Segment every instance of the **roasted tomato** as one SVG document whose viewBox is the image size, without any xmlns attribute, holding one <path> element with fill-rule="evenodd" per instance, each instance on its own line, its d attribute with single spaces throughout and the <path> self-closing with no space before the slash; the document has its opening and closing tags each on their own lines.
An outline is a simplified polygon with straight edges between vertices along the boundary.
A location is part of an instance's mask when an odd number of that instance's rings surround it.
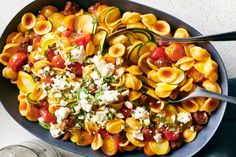
<svg viewBox="0 0 236 157">
<path fill-rule="evenodd" d="M 189 69 L 186 73 L 189 78 L 193 78 L 193 81 L 196 82 L 203 82 L 205 79 L 204 75 L 197 70 L 197 69 L 193 67 L 194 68 Z"/>
<path fill-rule="evenodd" d="M 88 42 L 92 40 L 92 35 L 90 34 L 86 34 L 88 35 L 82 35 L 84 36 L 78 35 L 74 37 L 76 38 L 73 38 L 71 42 L 79 46 L 82 46 L 82 44 L 85 49 L 86 47 L 88 43 Z"/>
<path fill-rule="evenodd" d="M 81 76 L 82 74 L 82 69 L 84 65 L 79 63 L 74 63 L 70 65 L 69 66 L 70 70 L 71 68 L 71 72 L 78 76 Z"/>
<path fill-rule="evenodd" d="M 124 104 L 122 108 L 122 110 L 121 108 L 123 115 L 124 113 L 125 118 L 131 117 L 131 109 L 127 108 Z"/>
<path fill-rule="evenodd" d="M 180 135 L 181 134 L 177 133 L 167 130 L 165 130 L 164 132 L 163 130 L 164 136 L 168 141 L 174 141 L 178 139 Z"/>
<path fill-rule="evenodd" d="M 53 57 L 51 61 L 54 67 L 62 69 L 66 68 L 65 67 L 65 62 L 60 55 L 57 55 Z"/>
<path fill-rule="evenodd" d="M 27 60 L 27 54 L 25 53 L 16 53 L 12 55 L 9 60 L 9 64 L 13 71 L 18 72 L 22 66 Z"/>
<path fill-rule="evenodd" d="M 49 123 L 55 124 L 57 119 L 56 118 L 56 117 L 49 112 L 47 108 L 43 107 L 44 108 L 40 108 L 39 111 L 40 117 L 42 117 L 46 123 L 51 124 Z"/>
<path fill-rule="evenodd" d="M 181 44 L 176 43 L 172 44 L 166 48 L 166 52 L 171 61 L 175 62 L 180 59 L 184 57 L 185 56 L 186 56 L 184 48 L 182 44 Z"/>
<path fill-rule="evenodd" d="M 151 55 L 150 58 L 155 61 L 160 58 L 165 57 L 166 57 L 166 53 L 164 48 L 160 47 L 157 47 Z"/>
</svg>

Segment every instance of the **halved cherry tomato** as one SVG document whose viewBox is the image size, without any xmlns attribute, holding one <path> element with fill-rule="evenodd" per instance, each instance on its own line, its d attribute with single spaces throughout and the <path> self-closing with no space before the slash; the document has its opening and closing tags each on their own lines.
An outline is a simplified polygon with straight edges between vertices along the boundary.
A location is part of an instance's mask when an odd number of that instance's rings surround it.
<svg viewBox="0 0 236 157">
<path fill-rule="evenodd" d="M 42 100 L 41 102 L 40 100 L 40 108 L 44 108 L 48 109 L 49 105 L 49 104 L 46 100 Z"/>
<path fill-rule="evenodd" d="M 194 68 L 189 69 L 186 73 L 189 78 L 193 78 L 193 82 L 203 82 L 205 79 L 204 75 L 197 70 L 197 69 L 193 67 Z"/>
<path fill-rule="evenodd" d="M 51 61 L 54 67 L 62 69 L 65 68 L 65 63 L 64 65 L 65 62 L 60 55 L 57 55 L 53 57 Z"/>
<path fill-rule="evenodd" d="M 146 128 L 148 127 L 144 128 L 143 127 L 142 131 L 145 141 L 149 141 L 153 140 L 153 137 L 155 133 L 153 129 L 151 128 Z"/>
<path fill-rule="evenodd" d="M 34 37 L 33 42 L 32 46 L 33 44 L 33 49 L 35 49 L 39 47 L 40 47 L 40 41 L 42 37 L 41 35 L 36 35 L 35 33 Z"/>
<path fill-rule="evenodd" d="M 35 107 L 32 106 L 30 110 L 26 115 L 26 118 L 30 121 L 37 121 L 40 116 L 39 111 L 39 109 Z"/>
<path fill-rule="evenodd" d="M 125 117 L 126 118 L 131 117 L 131 109 L 127 108 L 124 104 L 122 108 L 123 109 L 121 109 L 123 114 Z"/>
<path fill-rule="evenodd" d="M 70 30 L 67 30 L 61 33 L 61 36 L 69 38 L 70 36 L 71 38 L 71 36 L 74 32 L 75 31 L 68 29 Z"/>
<path fill-rule="evenodd" d="M 111 135 L 105 128 L 101 128 L 100 130 L 99 128 L 99 133 L 101 134 L 102 138 L 103 139 L 107 138 L 106 137 Z"/>
<path fill-rule="evenodd" d="M 110 135 L 106 137 L 105 137 L 103 141 L 102 151 L 106 154 L 110 156 L 115 155 L 117 152 L 119 147 L 118 142 L 118 137 L 114 135 Z"/>
<path fill-rule="evenodd" d="M 171 60 L 171 61 L 175 61 L 174 62 L 184 57 L 185 55 L 186 57 L 185 51 L 183 45 L 178 43 L 175 43 L 166 48 L 170 49 L 167 54 L 168 56 Z"/>
<path fill-rule="evenodd" d="M 27 60 L 27 54 L 25 53 L 18 52 L 20 53 L 16 53 L 11 56 L 9 60 L 9 64 L 12 69 L 14 72 L 18 72 L 22 66 Z"/>
<path fill-rule="evenodd" d="M 52 50 L 50 50 L 46 52 L 47 58 L 49 61 L 52 61 L 52 58 L 57 54 Z"/>
<path fill-rule="evenodd" d="M 52 78 L 52 76 L 46 76 L 45 78 L 41 78 L 40 82 L 43 83 L 48 84 L 46 83 L 52 84 L 53 83 Z"/>
<path fill-rule="evenodd" d="M 86 48 L 86 47 L 88 43 L 88 42 L 92 40 L 92 35 L 90 34 L 86 34 L 88 35 L 82 35 L 84 36 L 79 35 L 74 37 L 76 38 L 72 39 L 72 43 L 73 43 L 79 46 L 83 45 L 84 48 Z"/>
<path fill-rule="evenodd" d="M 40 117 L 42 117 L 46 123 L 51 124 L 49 123 L 55 124 L 57 120 L 55 116 L 50 113 L 47 108 L 43 107 L 44 108 L 40 108 L 39 111 Z"/>
<path fill-rule="evenodd" d="M 165 57 L 167 56 L 164 48 L 160 47 L 157 47 L 151 55 L 150 58 L 155 61 L 156 60 L 160 58 Z"/>
<path fill-rule="evenodd" d="M 71 70 L 71 72 L 78 76 L 81 76 L 82 74 L 82 69 L 84 65 L 85 64 L 76 63 L 74 63 L 68 66 Z"/>
<path fill-rule="evenodd" d="M 181 134 L 177 133 L 167 130 L 165 130 L 164 132 L 163 130 L 164 136 L 168 141 L 174 141 L 178 139 L 180 135 Z"/>
</svg>

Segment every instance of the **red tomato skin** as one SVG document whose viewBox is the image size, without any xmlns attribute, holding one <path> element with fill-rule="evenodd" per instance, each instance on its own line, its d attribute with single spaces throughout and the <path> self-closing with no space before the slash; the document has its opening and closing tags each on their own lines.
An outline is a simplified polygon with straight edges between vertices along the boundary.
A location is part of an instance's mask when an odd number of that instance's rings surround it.
<svg viewBox="0 0 236 157">
<path fill-rule="evenodd" d="M 100 130 L 99 128 L 99 133 L 101 134 L 102 138 L 103 139 L 107 138 L 106 137 L 111 135 L 105 128 L 101 128 Z"/>
<path fill-rule="evenodd" d="M 151 55 L 150 58 L 155 61 L 156 60 L 160 58 L 165 57 L 167 56 L 164 48 L 160 47 L 157 47 Z"/>
<path fill-rule="evenodd" d="M 185 56 L 186 56 L 184 48 L 182 44 L 175 43 L 174 45 L 170 45 L 172 50 L 171 51 L 169 55 L 168 53 L 168 57 L 172 60 L 171 61 L 175 62 L 184 57 Z"/>
<path fill-rule="evenodd" d="M 194 67 L 190 69 L 186 72 L 186 73 L 189 78 L 193 78 L 193 82 L 197 82 L 195 83 L 199 82 L 203 82 L 205 80 L 205 76 L 201 73 L 195 68 Z"/>
<path fill-rule="evenodd" d="M 40 108 L 39 111 L 40 117 L 42 117 L 46 123 L 50 124 L 52 124 L 50 123 L 55 124 L 57 121 L 56 117 L 51 114 L 48 110 L 47 108 L 43 107 L 44 108 Z"/>
<path fill-rule="evenodd" d="M 171 131 L 165 130 L 164 132 L 163 130 L 164 136 L 168 141 L 174 141 L 178 139 L 179 137 L 179 133 L 175 133 Z"/>
<path fill-rule="evenodd" d="M 18 72 L 23 64 L 26 62 L 27 58 L 28 58 L 26 53 L 18 52 L 20 53 L 16 53 L 11 56 L 9 60 L 9 64 L 13 71 Z"/>
<path fill-rule="evenodd" d="M 74 64 L 69 65 L 69 69 L 70 68 L 72 73 L 73 73 L 77 76 L 82 76 L 82 72 L 84 64 L 76 63 L 72 63 Z"/>
<path fill-rule="evenodd" d="M 53 57 L 51 61 L 54 67 L 62 69 L 66 68 L 65 67 L 65 62 L 60 55 L 57 55 Z"/>
<path fill-rule="evenodd" d="M 142 131 L 145 141 L 151 141 L 155 139 L 153 137 L 155 133 L 153 129 L 151 128 L 143 128 Z"/>
<path fill-rule="evenodd" d="M 47 84 L 48 82 L 48 84 L 52 84 L 53 83 L 52 78 L 52 76 L 46 76 L 46 78 L 41 78 L 41 81 L 39 82 Z"/>
<path fill-rule="evenodd" d="M 63 31 L 65 32 L 62 32 L 61 36 L 69 38 L 70 36 L 71 38 L 71 36 L 74 32 L 75 31 L 68 29 L 70 30 Z"/>
<path fill-rule="evenodd" d="M 53 57 L 57 55 L 56 54 L 53 50 L 50 50 L 46 52 L 47 58 L 49 61 L 52 61 Z"/>
<path fill-rule="evenodd" d="M 126 118 L 131 117 L 131 109 L 130 109 L 124 105 L 123 105 L 122 109 L 121 109 L 123 114 L 125 117 Z"/>
<path fill-rule="evenodd" d="M 89 34 L 82 36 L 80 35 L 75 37 L 75 40 L 74 38 L 72 42 L 77 45 L 79 46 L 83 46 L 85 49 L 86 47 L 88 43 L 88 42 L 92 40 L 92 35 L 90 34 Z"/>
</svg>

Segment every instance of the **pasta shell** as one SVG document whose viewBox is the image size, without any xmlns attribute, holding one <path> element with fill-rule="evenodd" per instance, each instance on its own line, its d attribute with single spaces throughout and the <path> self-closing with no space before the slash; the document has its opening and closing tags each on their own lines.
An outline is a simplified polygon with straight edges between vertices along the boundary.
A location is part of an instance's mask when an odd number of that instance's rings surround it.
<svg viewBox="0 0 236 157">
<path fill-rule="evenodd" d="M 199 110 L 199 106 L 197 102 L 193 100 L 187 100 L 182 102 L 182 106 L 184 109 L 185 110 L 191 113 L 197 112 Z"/>
<path fill-rule="evenodd" d="M 129 141 L 135 146 L 140 147 L 144 147 L 145 143 L 145 142 L 134 138 L 132 135 L 132 132 L 126 132 L 126 136 Z"/>
<path fill-rule="evenodd" d="M 210 113 L 214 111 L 218 108 L 220 101 L 216 99 L 210 98 L 208 98 L 205 102 L 201 108 L 202 110 Z"/>
<path fill-rule="evenodd" d="M 50 62 L 47 60 L 41 60 L 37 61 L 35 64 L 34 62 L 33 69 L 37 74 L 38 70 L 42 69 L 47 66 L 51 66 L 51 62 Z"/>
<path fill-rule="evenodd" d="M 133 101 L 139 98 L 142 94 L 142 92 L 140 91 L 134 90 L 130 90 L 129 93 L 128 100 L 132 102 Z"/>
<path fill-rule="evenodd" d="M 146 28 L 145 25 L 140 22 L 136 22 L 138 23 L 127 24 L 127 28 Z"/>
<path fill-rule="evenodd" d="M 114 120 L 111 120 L 107 122 L 106 126 L 106 130 L 111 133 L 114 134 L 121 132 L 124 128 L 125 126 L 125 121 L 122 119 L 118 119 Z"/>
<path fill-rule="evenodd" d="M 155 89 L 155 93 L 158 97 L 163 98 L 167 98 L 165 97 L 171 96 L 169 95 L 173 92 L 171 91 L 165 91 L 159 86 L 158 85 Z"/>
<path fill-rule="evenodd" d="M 170 148 L 168 140 L 164 140 L 160 142 L 153 142 L 155 141 L 149 142 L 148 143 L 150 147 L 151 151 L 158 155 L 163 155 L 167 154 L 170 150 Z"/>
<path fill-rule="evenodd" d="M 35 15 L 29 12 L 27 13 L 25 13 L 22 17 L 21 21 L 21 25 L 26 29 L 28 30 L 33 28 L 34 27 L 36 23 L 36 19 Z"/>
<path fill-rule="evenodd" d="M 157 19 L 155 15 L 153 14 L 143 14 L 145 15 L 141 15 L 142 23 L 144 23 L 145 26 L 150 29 L 153 24 L 157 22 Z"/>
<path fill-rule="evenodd" d="M 64 25 L 65 27 L 71 30 L 74 30 L 74 27 L 75 15 L 67 15 L 69 16 L 65 16 L 64 20 L 63 18 Z"/>
<path fill-rule="evenodd" d="M 167 22 L 162 20 L 159 20 L 153 24 L 152 25 L 150 29 L 154 32 L 158 34 L 159 35 L 165 36 L 169 36 L 170 34 L 170 26 Z"/>
<path fill-rule="evenodd" d="M 207 90 L 214 92 L 221 93 L 221 89 L 218 83 L 210 81 L 211 80 L 207 80 L 203 82 L 202 86 Z"/>
<path fill-rule="evenodd" d="M 32 106 L 31 107 L 31 103 L 30 105 L 26 99 L 22 99 L 21 101 L 20 99 L 19 110 L 19 111 L 22 116 L 26 116 L 30 111 Z"/>
<path fill-rule="evenodd" d="M 121 19 L 121 14 L 119 8 L 113 7 L 113 8 L 109 10 L 105 17 L 105 25 L 107 25 L 108 27 L 112 27 L 116 26 L 115 27 L 120 24 L 121 20 L 120 17 Z"/>
<path fill-rule="evenodd" d="M 131 24 L 139 22 L 141 19 L 141 15 L 139 13 L 133 12 L 125 12 L 122 17 L 121 23 L 124 24 Z"/>
<path fill-rule="evenodd" d="M 125 46 L 122 44 L 116 44 L 112 46 L 111 46 L 108 51 L 108 52 L 110 55 L 111 56 L 115 58 L 117 57 L 121 57 L 124 56 L 125 52 Z"/>
<path fill-rule="evenodd" d="M 147 78 L 155 82 L 160 82 L 160 79 L 158 77 L 158 72 L 155 70 L 150 71 L 147 75 Z"/>
<path fill-rule="evenodd" d="M 184 140 L 185 142 L 189 142 L 193 141 L 196 137 L 197 133 L 196 131 L 193 131 L 189 129 L 185 129 L 187 130 L 184 130 L 183 134 Z"/>
<path fill-rule="evenodd" d="M 190 36 L 186 29 L 182 28 L 178 28 L 175 32 L 174 34 L 174 38 L 189 38 Z"/>
<path fill-rule="evenodd" d="M 21 92 L 22 91 L 23 93 L 27 93 L 26 94 L 32 91 L 35 85 L 35 82 L 32 76 L 27 73 L 26 73 L 22 71 L 21 70 L 18 74 L 17 85 Z"/>
<path fill-rule="evenodd" d="M 126 36 L 122 34 L 123 35 L 119 35 L 113 38 L 109 41 L 109 45 L 122 44 L 126 43 L 128 40 L 128 38 Z"/>
<path fill-rule="evenodd" d="M 93 150 L 97 150 L 102 147 L 103 143 L 103 138 L 102 140 L 101 134 L 97 133 L 94 138 L 91 144 L 91 147 Z"/>
<path fill-rule="evenodd" d="M 84 122 L 85 130 L 90 133 L 95 132 L 97 132 L 99 129 L 97 124 L 87 120 L 87 118 Z"/>
<path fill-rule="evenodd" d="M 198 61 L 203 61 L 208 58 L 210 57 L 210 55 L 207 51 L 207 50 L 197 46 L 195 46 L 191 48 L 190 51 L 191 56 L 197 60 Z"/>
<path fill-rule="evenodd" d="M 173 68 L 169 67 L 163 67 L 159 69 L 157 73 L 158 79 L 163 82 L 168 82 L 168 83 L 172 82 L 177 78 L 177 74 L 175 70 Z"/>
<path fill-rule="evenodd" d="M 194 66 L 195 61 L 194 58 L 190 57 L 184 57 L 180 59 L 179 59 L 176 64 L 176 65 L 180 67 L 180 69 L 184 70 L 185 71 L 189 70 L 190 69 Z"/>
<path fill-rule="evenodd" d="M 151 59 L 152 58 L 147 58 L 147 63 L 149 67 L 153 70 L 154 70 L 158 71 L 159 69 L 153 62 Z"/>
<path fill-rule="evenodd" d="M 150 110 L 154 113 L 160 113 L 163 109 L 165 105 L 164 101 L 160 101 L 160 103 L 156 103 L 156 105 L 154 106 L 150 106 Z"/>
<path fill-rule="evenodd" d="M 95 47 L 92 41 L 88 42 L 88 43 L 86 47 L 86 56 L 92 56 L 95 52 Z"/>
<path fill-rule="evenodd" d="M 4 53 L 8 53 L 13 54 L 18 52 L 19 48 L 19 44 L 6 44 L 4 47 L 3 51 L 1 52 Z"/>
<path fill-rule="evenodd" d="M 14 44 L 18 44 L 22 41 L 24 37 L 23 38 L 23 34 L 24 33 L 20 32 L 16 34 L 12 40 L 13 45 Z"/>
<path fill-rule="evenodd" d="M 157 87 L 158 87 L 165 91 L 172 91 L 177 88 L 178 85 L 173 85 L 168 83 L 162 82 L 158 83 L 157 82 Z"/>
<path fill-rule="evenodd" d="M 127 126 L 126 131 L 130 131 L 135 130 L 137 131 L 141 129 L 142 127 L 142 126 L 139 120 L 136 119 L 132 117 L 128 118 L 126 118 L 126 124 L 128 127 Z"/>
<path fill-rule="evenodd" d="M 20 32 L 25 33 L 29 31 L 29 30 L 25 28 L 22 24 L 23 23 L 19 23 L 17 27 L 17 31 Z"/>
<path fill-rule="evenodd" d="M 11 58 L 12 54 L 10 53 L 1 53 L 0 56 L 0 61 L 3 65 L 8 66 L 9 66 L 9 59 Z"/>
<path fill-rule="evenodd" d="M 6 40 L 6 44 L 12 43 L 12 41 L 14 37 L 17 33 L 18 32 L 13 32 L 8 35 Z"/>
<path fill-rule="evenodd" d="M 185 84 L 180 88 L 180 91 L 184 91 L 188 92 L 192 90 L 194 86 L 193 83 L 193 79 L 191 78 L 189 78 Z"/>
<path fill-rule="evenodd" d="M 140 69 L 137 65 L 133 65 L 131 66 L 127 68 L 126 67 L 126 71 L 134 75 L 142 75 L 142 71 Z"/>
<path fill-rule="evenodd" d="M 33 29 L 35 33 L 39 35 L 43 35 L 49 33 L 51 31 L 52 27 L 52 25 L 50 21 L 48 21 L 42 20 L 44 21 L 39 21 L 35 24 L 34 29 Z"/>
<path fill-rule="evenodd" d="M 60 13 L 56 12 L 55 12 L 51 14 L 48 18 L 50 21 L 52 25 L 53 31 L 56 31 L 57 29 L 58 28 L 63 24 L 64 20 L 64 15 Z"/>
</svg>

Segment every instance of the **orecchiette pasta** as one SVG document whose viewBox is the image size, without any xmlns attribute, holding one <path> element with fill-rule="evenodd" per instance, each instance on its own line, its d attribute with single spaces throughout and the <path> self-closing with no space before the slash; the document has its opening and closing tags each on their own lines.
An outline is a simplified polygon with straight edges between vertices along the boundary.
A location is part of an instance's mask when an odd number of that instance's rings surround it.
<svg viewBox="0 0 236 157">
<path fill-rule="evenodd" d="M 137 12 L 128 12 L 122 13 L 118 7 L 99 4 L 92 6 L 87 10 L 79 9 L 76 3 L 68 2 L 62 12 L 53 6 L 45 6 L 38 14 L 28 13 L 24 14 L 16 30 L 8 35 L 4 48 L 0 56 L 0 61 L 5 67 L 1 74 L 19 87 L 19 113 L 30 121 L 38 122 L 43 128 L 48 129 L 53 137 L 71 141 L 80 146 L 86 146 L 90 145 L 93 150 L 101 150 L 106 154 L 112 156 L 118 152 L 140 150 L 144 150 L 145 155 L 165 155 L 174 149 L 172 142 L 178 141 L 182 142 L 192 142 L 197 136 L 198 130 L 194 130 L 194 126 L 197 122 L 196 115 L 210 113 L 216 110 L 219 104 L 219 100 L 203 97 L 192 99 L 176 104 L 168 104 L 169 100 L 173 100 L 184 97 L 192 92 L 196 86 L 200 86 L 210 91 L 221 93 L 221 89 L 218 81 L 218 65 L 211 57 L 210 53 L 205 49 L 190 43 L 170 43 L 163 41 L 156 42 L 150 32 L 136 28 L 145 28 L 163 36 L 172 36 L 176 38 L 187 38 L 191 36 L 185 28 L 172 29 L 168 22 L 151 13 L 142 15 Z M 110 39 L 106 38 L 112 33 L 123 28 L 134 28 L 132 31 L 126 31 L 118 34 Z"/>
</svg>

